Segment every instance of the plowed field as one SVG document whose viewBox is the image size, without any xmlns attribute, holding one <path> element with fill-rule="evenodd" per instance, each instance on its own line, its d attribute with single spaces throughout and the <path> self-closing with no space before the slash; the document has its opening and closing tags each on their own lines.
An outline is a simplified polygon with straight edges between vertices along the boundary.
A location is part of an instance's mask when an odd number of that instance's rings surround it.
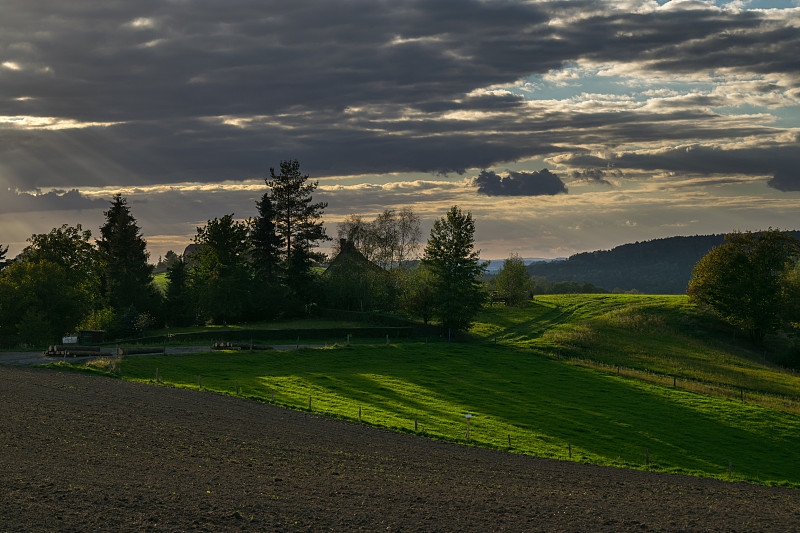
<svg viewBox="0 0 800 533">
<path fill-rule="evenodd" d="M 177 389 L 40 369 L 0 365 L 0 531 L 224 531 L 598 531 L 779 531 L 800 530 L 800 491 L 548 460 L 446 443 L 195 390 Z"/>
</svg>

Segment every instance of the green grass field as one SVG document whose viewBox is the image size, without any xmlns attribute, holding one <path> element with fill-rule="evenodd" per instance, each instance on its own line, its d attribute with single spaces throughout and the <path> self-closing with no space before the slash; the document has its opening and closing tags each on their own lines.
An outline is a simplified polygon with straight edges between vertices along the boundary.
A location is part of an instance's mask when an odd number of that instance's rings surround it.
<svg viewBox="0 0 800 533">
<path fill-rule="evenodd" d="M 153 276 L 153 281 L 156 286 L 161 292 L 162 294 L 166 293 L 167 286 L 168 284 L 168 280 L 165 273 L 161 273 Z"/>
<path fill-rule="evenodd" d="M 786 344 L 755 348 L 714 318 L 688 302 L 685 296 L 571 295 L 566 296 L 541 296 L 523 309 L 497 308 L 484 310 L 473 327 L 475 334 L 486 340 L 496 339 L 500 344 L 566 358 L 575 364 L 612 370 L 619 366 L 631 376 L 671 385 L 674 377 L 684 387 L 737 398 L 742 393 L 765 404 L 800 411 L 800 380 L 797 375 L 769 362 L 774 360 L 797 363 L 800 353 Z M 763 359 L 765 349 L 770 351 L 767 360 Z"/>
<path fill-rule="evenodd" d="M 641 373 L 673 373 L 681 379 L 707 383 L 751 379 L 748 394 L 795 394 L 800 388 L 800 378 L 758 361 L 754 352 L 727 339 L 727 333 L 680 297 L 608 296 L 541 297 L 523 309 L 486 308 L 472 330 L 477 340 L 450 345 L 419 342 L 350 346 L 316 350 L 206 353 L 182 356 L 129 357 L 119 362 L 97 362 L 95 368 L 116 364 L 123 379 L 153 381 L 157 370 L 162 384 L 197 388 L 199 375 L 204 389 L 234 395 L 237 384 L 242 397 L 275 403 L 297 409 L 310 409 L 332 416 L 357 420 L 361 411 L 362 422 L 409 432 L 418 433 L 465 443 L 466 413 L 472 413 L 470 443 L 541 456 L 568 459 L 570 447 L 574 460 L 728 479 L 728 467 L 732 465 L 732 478 L 800 488 L 800 416 L 788 410 L 652 382 L 634 374 L 616 373 L 611 366 L 618 364 Z"/>
</svg>

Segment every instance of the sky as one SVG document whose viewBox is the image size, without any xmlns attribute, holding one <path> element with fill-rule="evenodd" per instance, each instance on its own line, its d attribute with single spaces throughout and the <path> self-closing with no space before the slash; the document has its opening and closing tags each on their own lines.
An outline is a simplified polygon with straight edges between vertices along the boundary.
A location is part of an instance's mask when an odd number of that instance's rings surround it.
<svg viewBox="0 0 800 533">
<path fill-rule="evenodd" d="M 668 1 L 345 0 L 334 2 L 306 0 L 69 0 L 0 0 L 0 242 L 13 258 L 31 236 L 64 224 L 80 224 L 97 236 L 112 195 L 124 195 L 146 238 L 153 262 L 170 249 L 181 252 L 205 221 L 232 213 L 240 219 L 254 216 L 270 170 L 293 158 L 319 184 L 313 199 L 329 203 L 323 215 L 330 235 L 336 236 L 336 224 L 351 213 L 370 219 L 386 209 L 410 207 L 421 217 L 424 241 L 433 222 L 455 204 L 474 215 L 477 245 L 486 260 L 510 256 L 552 258 L 662 237 L 766 229 L 800 229 L 800 0 Z"/>
</svg>

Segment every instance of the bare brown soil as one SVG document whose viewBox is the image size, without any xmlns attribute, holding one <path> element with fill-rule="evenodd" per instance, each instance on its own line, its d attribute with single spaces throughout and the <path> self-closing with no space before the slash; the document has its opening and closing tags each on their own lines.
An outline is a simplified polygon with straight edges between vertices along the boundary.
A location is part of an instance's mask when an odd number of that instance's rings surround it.
<svg viewBox="0 0 800 533">
<path fill-rule="evenodd" d="M 0 531 L 219 531 L 223 530 L 276 531 L 786 531 L 800 530 L 800 491 L 548 460 L 434 441 L 226 396 L 40 369 L 0 366 Z"/>
</svg>

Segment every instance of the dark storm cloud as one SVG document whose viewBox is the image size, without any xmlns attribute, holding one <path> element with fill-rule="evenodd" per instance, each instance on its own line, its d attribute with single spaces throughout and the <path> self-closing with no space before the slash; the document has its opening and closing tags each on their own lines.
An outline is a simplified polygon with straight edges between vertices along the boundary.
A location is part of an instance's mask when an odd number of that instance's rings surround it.
<svg viewBox="0 0 800 533">
<path fill-rule="evenodd" d="M 577 170 L 572 172 L 571 177 L 577 180 L 606 185 L 612 185 L 609 181 L 605 179 L 606 171 L 600 169 L 594 168 L 595 169 Z"/>
<path fill-rule="evenodd" d="M 751 12 L 726 12 L 714 9 L 633 14 L 613 10 L 601 2 L 531 3 L 450 0 L 317 2 L 234 0 L 222 3 L 190 1 L 97 2 L 86 0 L 28 2 L 7 0 L 0 26 L 0 116 L 53 117 L 91 123 L 122 122 L 105 127 L 35 130 L 0 125 L 0 181 L 17 188 L 90 186 L 254 178 L 286 158 L 299 158 L 310 171 L 322 175 L 411 171 L 458 172 L 541 155 L 568 153 L 576 145 L 754 136 L 775 132 L 756 125 L 731 124 L 730 118 L 686 106 L 713 106 L 717 100 L 704 96 L 665 104 L 659 113 L 628 111 L 577 113 L 538 108 L 516 95 L 475 91 L 552 70 L 576 60 L 629 63 L 643 69 L 688 73 L 723 67 L 744 73 L 782 74 L 790 85 L 798 85 L 797 49 L 800 38 L 794 24 Z M 214 117 L 249 119 L 244 125 Z"/>
<path fill-rule="evenodd" d="M 69 191 L 57 190 L 44 193 L 33 194 L 6 189 L 0 189 L 0 213 L 19 213 L 33 211 L 66 211 L 105 208 L 107 204 L 106 200 L 96 200 L 88 198 L 75 189 Z"/>
<path fill-rule="evenodd" d="M 771 174 L 775 176 L 767 182 L 773 188 L 784 191 L 793 191 L 800 190 L 800 175 L 797 171 L 800 166 L 800 153 L 797 142 L 789 144 L 777 144 L 754 148 L 722 148 L 697 145 L 652 153 L 627 153 L 615 157 L 603 158 L 587 155 L 576 155 L 565 159 L 561 162 L 574 166 L 595 167 L 609 166 L 619 169 L 632 169 L 653 171 L 658 170 L 676 172 L 704 174 L 729 174 L 760 175 Z"/>
<path fill-rule="evenodd" d="M 800 171 L 797 166 L 793 170 L 781 171 L 776 172 L 772 179 L 767 182 L 769 186 L 782 191 L 800 191 Z"/>
<path fill-rule="evenodd" d="M 502 177 L 491 171 L 482 171 L 474 181 L 478 193 L 490 196 L 530 196 L 553 195 L 568 192 L 567 188 L 558 176 L 546 169 L 533 172 L 509 172 L 507 177 Z"/>
</svg>

